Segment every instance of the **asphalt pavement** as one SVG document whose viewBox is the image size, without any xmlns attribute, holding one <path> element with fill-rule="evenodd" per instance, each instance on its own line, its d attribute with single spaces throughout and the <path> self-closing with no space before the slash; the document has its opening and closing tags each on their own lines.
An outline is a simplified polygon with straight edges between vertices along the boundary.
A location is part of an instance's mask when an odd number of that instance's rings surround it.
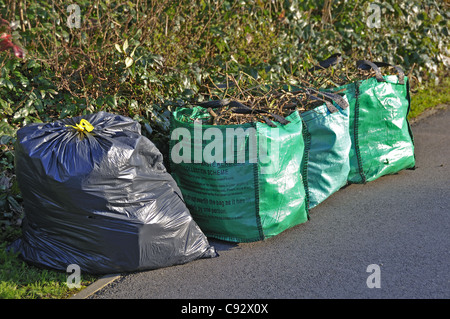
<svg viewBox="0 0 450 319">
<path fill-rule="evenodd" d="M 220 254 L 217 258 L 197 260 L 187 264 L 154 270 L 122 275 L 86 298 L 93 299 L 258 299 L 448 299 L 450 295 L 450 236 L 450 108 L 446 107 L 412 125 L 415 142 L 416 166 L 415 170 L 405 170 L 393 175 L 385 176 L 363 185 L 349 185 L 338 191 L 310 212 L 311 220 L 267 240 L 253 243 L 230 243 L 222 241 L 210 240 Z"/>
</svg>

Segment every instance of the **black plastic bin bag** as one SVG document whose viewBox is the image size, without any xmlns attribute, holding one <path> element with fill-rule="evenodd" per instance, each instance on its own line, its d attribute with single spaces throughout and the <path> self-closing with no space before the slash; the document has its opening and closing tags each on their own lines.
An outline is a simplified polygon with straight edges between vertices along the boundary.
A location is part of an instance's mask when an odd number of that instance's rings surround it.
<svg viewBox="0 0 450 319">
<path fill-rule="evenodd" d="M 213 257 L 217 254 L 186 208 L 181 193 L 174 180 L 164 167 L 162 155 L 153 143 L 141 134 L 140 124 L 127 117 L 102 112 L 44 124 L 30 124 L 18 131 L 16 147 L 16 174 L 24 200 L 25 216 L 22 227 L 23 236 L 12 244 L 12 248 L 22 256 L 25 261 L 42 267 L 65 271 L 70 264 L 77 264 L 82 272 L 97 274 L 146 270 L 181 264 L 201 258 Z"/>
</svg>

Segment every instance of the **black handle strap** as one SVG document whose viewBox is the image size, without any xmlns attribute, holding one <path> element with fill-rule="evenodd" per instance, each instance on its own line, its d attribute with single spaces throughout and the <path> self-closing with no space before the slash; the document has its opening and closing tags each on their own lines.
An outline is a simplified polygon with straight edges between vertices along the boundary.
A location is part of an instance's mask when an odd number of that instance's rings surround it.
<svg viewBox="0 0 450 319">
<path fill-rule="evenodd" d="M 311 94 L 307 93 L 308 98 L 312 100 L 318 100 L 324 103 L 326 103 L 325 104 L 330 112 L 333 113 L 338 112 L 338 110 L 332 103 L 327 100 Z"/>
<path fill-rule="evenodd" d="M 388 63 L 382 62 L 372 62 L 364 60 L 361 60 L 357 61 L 357 67 L 363 70 L 369 70 L 371 67 L 376 73 L 376 77 L 379 82 L 386 81 L 382 77 L 380 67 L 392 67 L 397 71 L 399 80 L 398 79 L 398 83 L 403 85 L 405 76 L 404 71 L 398 66 L 394 66 Z M 380 76 L 382 79 L 381 81 L 379 78 Z"/>
<path fill-rule="evenodd" d="M 404 71 L 398 66 L 394 66 L 388 63 L 382 62 L 372 62 L 364 60 L 361 60 L 357 61 L 357 67 L 363 70 L 368 70 L 371 68 L 376 72 L 376 76 L 377 80 L 381 82 L 386 80 L 380 80 L 379 77 L 383 78 L 382 77 L 380 68 L 378 67 L 392 67 L 397 71 L 399 80 L 398 83 L 400 84 L 404 84 L 404 80 L 405 76 Z"/>
<path fill-rule="evenodd" d="M 252 114 L 250 113 L 266 114 L 271 115 L 277 121 L 281 124 L 284 125 L 291 123 L 283 117 L 265 110 L 253 109 L 239 102 L 235 101 L 230 101 L 229 106 L 233 108 L 232 111 L 233 113 L 242 114 Z M 270 121 L 270 120 L 264 117 L 263 117 L 267 124 L 271 126 Z M 274 124 L 273 127 L 275 126 Z"/>
<path fill-rule="evenodd" d="M 320 92 L 319 90 L 319 94 L 321 94 L 327 97 L 332 100 L 339 106 L 343 109 L 347 109 L 349 106 L 349 104 L 347 100 L 346 100 L 340 95 L 336 93 L 328 92 Z"/>
<path fill-rule="evenodd" d="M 404 84 L 405 73 L 401 67 L 396 65 L 392 65 L 388 63 L 382 62 L 375 62 L 373 63 L 379 67 L 392 67 L 397 71 L 399 80 L 398 81 L 399 84 Z"/>
<path fill-rule="evenodd" d="M 339 53 L 337 53 L 330 56 L 330 57 L 324 60 L 319 62 L 319 66 L 315 66 L 309 69 L 309 73 L 310 72 L 321 69 L 325 69 L 329 68 L 329 67 L 340 63 L 341 61 L 342 63 L 342 55 Z"/>
<path fill-rule="evenodd" d="M 231 101 L 228 99 L 224 99 L 222 100 L 217 100 L 201 102 L 198 102 L 197 105 L 205 108 L 209 108 L 213 109 L 228 106 L 232 108 L 231 111 L 236 114 L 249 114 L 254 113 L 271 115 L 278 122 L 283 125 L 291 123 L 283 117 L 265 110 L 253 109 L 237 101 Z M 263 117 L 264 121 L 271 127 L 277 127 L 271 120 L 264 116 Z"/>
<path fill-rule="evenodd" d="M 197 102 L 197 105 L 206 108 L 213 108 L 211 109 L 222 107 L 227 105 L 231 102 L 230 101 L 229 99 L 224 99 L 222 100 L 217 100 L 209 101 Z"/>
<path fill-rule="evenodd" d="M 375 76 L 378 82 L 385 82 L 385 80 L 382 75 L 380 68 L 374 63 L 370 61 L 364 60 L 359 60 L 356 62 L 357 68 L 364 70 L 368 70 L 371 69 L 375 71 Z"/>
<path fill-rule="evenodd" d="M 334 101 L 337 105 L 343 109 L 345 109 L 349 107 L 349 103 L 340 95 L 335 93 L 328 92 L 324 92 L 320 91 L 310 88 L 309 90 L 308 88 L 306 93 L 309 98 L 315 100 L 319 100 L 325 103 L 328 109 L 331 113 L 337 112 L 339 110 L 328 100 L 330 100 Z"/>
<path fill-rule="evenodd" d="M 404 71 L 398 66 L 383 62 L 373 62 L 365 60 L 358 60 L 356 63 L 358 68 L 365 70 L 374 69 L 376 78 L 380 83 L 385 81 L 379 68 L 382 67 L 393 67 L 397 71 L 399 80 L 398 83 L 400 84 L 404 84 L 404 80 L 405 76 Z M 309 69 L 309 73 L 310 72 L 320 69 L 326 69 L 341 62 L 342 62 L 342 55 L 339 53 L 337 53 L 324 60 L 319 62 L 319 66 L 315 66 Z"/>
</svg>

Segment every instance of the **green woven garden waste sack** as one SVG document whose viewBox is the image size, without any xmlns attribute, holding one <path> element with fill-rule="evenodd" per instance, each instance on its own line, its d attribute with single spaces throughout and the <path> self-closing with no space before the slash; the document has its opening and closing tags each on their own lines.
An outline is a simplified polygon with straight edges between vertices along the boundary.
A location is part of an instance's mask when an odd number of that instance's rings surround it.
<svg viewBox="0 0 450 319">
<path fill-rule="evenodd" d="M 296 111 L 286 117 L 284 123 L 274 122 L 270 125 L 259 122 L 225 125 L 206 125 L 201 123 L 202 118 L 206 123 L 210 115 L 205 107 L 196 106 L 192 108 L 180 108 L 173 112 L 171 119 L 170 164 L 171 173 L 180 188 L 186 203 L 194 219 L 208 237 L 234 242 L 249 242 L 262 240 L 276 235 L 296 225 L 306 222 L 308 218 L 307 196 L 302 171 L 305 145 L 302 131 L 303 127 L 300 115 Z"/>
<path fill-rule="evenodd" d="M 342 92 L 346 98 L 349 104 L 349 133 L 351 141 L 351 145 L 349 153 L 349 171 L 347 179 L 348 183 L 364 183 L 365 181 L 364 175 L 362 169 L 361 163 L 361 159 L 359 153 L 359 141 L 358 136 L 359 135 L 355 134 L 357 126 L 354 125 L 359 122 L 355 122 L 356 96 L 356 91 L 357 85 L 355 81 L 350 83 L 336 88 L 331 88 L 326 91 L 333 92 Z"/>
<path fill-rule="evenodd" d="M 341 188 L 347 184 L 347 180 L 350 169 L 349 154 L 351 146 L 351 142 L 349 126 L 349 105 L 345 95 L 342 99 L 339 95 L 327 94 L 324 98 L 324 103 L 311 110 L 301 113 L 306 129 L 306 134 L 305 139 L 309 139 L 307 154 L 308 154 L 307 165 L 307 189 L 310 209 L 315 207 Z"/>
<path fill-rule="evenodd" d="M 340 87 L 329 89 L 331 93 L 343 90 L 350 104 L 350 132 L 352 139 L 352 147 L 350 153 L 350 171 L 348 179 L 350 183 L 365 183 L 376 179 L 384 175 L 397 173 L 402 170 L 415 167 L 414 141 L 411 129 L 407 117 L 410 110 L 410 101 L 409 80 L 400 68 L 396 66 L 397 75 L 383 75 L 378 67 L 389 66 L 389 64 L 380 62 L 373 62 L 362 60 L 357 62 L 357 67 L 363 69 L 372 68 L 375 72 L 375 77 L 350 83 Z"/>
</svg>

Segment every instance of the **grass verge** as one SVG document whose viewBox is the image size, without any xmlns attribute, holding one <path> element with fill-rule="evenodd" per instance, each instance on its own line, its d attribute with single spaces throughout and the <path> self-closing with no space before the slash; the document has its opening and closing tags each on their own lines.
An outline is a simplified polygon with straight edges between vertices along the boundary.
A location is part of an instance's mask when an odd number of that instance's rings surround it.
<svg viewBox="0 0 450 319">
<path fill-rule="evenodd" d="M 433 82 L 429 82 L 423 85 L 419 88 L 417 92 L 411 94 L 411 109 L 409 115 L 409 119 L 414 119 L 428 109 L 434 108 L 439 105 L 444 104 L 450 104 L 450 71 L 448 70 L 440 75 L 441 82 L 437 83 Z"/>
<path fill-rule="evenodd" d="M 0 245 L 0 264 L 2 265 L 0 269 L 0 299 L 63 299 L 71 296 L 85 288 L 97 279 L 93 276 L 81 276 L 80 288 L 69 288 L 67 284 L 67 278 L 69 274 L 40 268 L 29 265 L 20 259 L 18 255 L 7 251 L 8 242 L 5 242 Z"/>
</svg>

